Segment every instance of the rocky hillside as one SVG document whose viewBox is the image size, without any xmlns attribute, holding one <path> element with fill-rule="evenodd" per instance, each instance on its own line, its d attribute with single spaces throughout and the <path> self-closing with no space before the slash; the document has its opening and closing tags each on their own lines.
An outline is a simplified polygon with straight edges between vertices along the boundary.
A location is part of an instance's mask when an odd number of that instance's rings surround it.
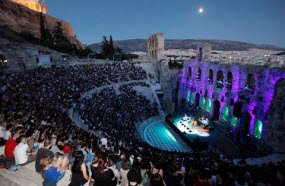
<svg viewBox="0 0 285 186">
<path fill-rule="evenodd" d="M 277 50 L 281 51 L 285 50 L 285 49 L 278 47 L 270 45 L 259 45 L 251 43 L 235 41 L 221 40 L 204 40 L 184 39 L 168 39 L 170 40 L 165 40 L 165 49 L 196 49 L 198 45 L 202 45 L 206 43 L 210 44 L 213 50 L 230 51 L 238 51 L 247 50 L 251 48 L 264 49 Z M 145 42 L 147 41 L 144 39 L 129 39 L 131 40 L 127 40 L 115 41 L 114 44 L 119 47 L 128 52 L 139 51 L 146 51 Z M 100 47 L 101 43 L 95 43 L 89 46 L 93 51 L 100 51 Z"/>
<path fill-rule="evenodd" d="M 14 33 L 18 33 L 21 36 L 28 36 L 30 35 L 37 38 L 40 38 L 40 14 L 37 12 L 29 9 L 21 5 L 13 3 L 9 0 L 0 0 L 0 37 L 4 37 L 8 34 L 7 31 L 10 31 Z M 49 15 L 45 15 L 46 23 L 49 30 L 53 30 L 54 26 L 56 25 L 58 21 L 62 21 L 62 26 L 65 34 L 71 42 L 75 44 L 79 46 L 83 45 L 75 38 L 75 33 L 74 33 L 72 25 L 64 21 L 58 19 Z"/>
</svg>

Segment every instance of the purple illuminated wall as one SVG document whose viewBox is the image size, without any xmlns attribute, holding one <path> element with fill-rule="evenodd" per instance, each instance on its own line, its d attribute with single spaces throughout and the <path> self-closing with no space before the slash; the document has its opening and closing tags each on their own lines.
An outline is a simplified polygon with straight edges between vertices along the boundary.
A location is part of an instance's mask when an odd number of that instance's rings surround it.
<svg viewBox="0 0 285 186">
<path fill-rule="evenodd" d="M 258 119 L 263 123 L 262 134 L 262 139 L 266 128 L 267 123 L 265 116 L 270 106 L 270 103 L 274 96 L 276 82 L 281 78 L 285 78 L 285 71 L 281 69 L 267 69 L 264 67 L 259 66 L 241 65 L 233 64 L 235 65 L 228 65 L 220 63 L 203 61 L 199 62 L 195 59 L 185 63 L 181 75 L 180 90 L 179 94 L 185 99 L 188 91 L 200 94 L 200 101 L 207 91 L 207 96 L 213 102 L 218 99 L 221 105 L 220 110 L 221 115 L 225 106 L 229 107 L 229 119 L 224 124 L 230 127 L 235 127 L 230 124 L 233 113 L 234 106 L 230 104 L 230 100 L 233 99 L 234 103 L 241 102 L 243 103 L 242 113 L 248 112 L 251 115 L 252 119 L 250 123 L 249 135 L 253 135 L 256 122 Z M 249 74 L 253 74 L 256 82 L 254 89 L 246 89 L 245 87 L 247 83 L 247 78 Z M 217 73 L 219 70 L 223 71 L 224 80 L 223 83 L 223 88 L 219 89 L 216 87 L 217 79 Z M 226 88 L 227 72 L 231 72 L 233 77 L 231 91 Z M 209 85 L 208 78 L 208 73 L 211 68 L 213 71 L 213 83 Z M 196 75 L 199 68 L 202 70 L 201 78 L 200 82 L 196 80 Z M 191 79 L 187 76 L 189 66 L 192 72 Z M 238 118 L 238 123 L 236 127 L 240 127 L 242 124 Z M 213 115 L 213 103 L 212 106 L 210 115 Z M 187 86 L 182 87 L 183 83 Z M 196 89 L 191 89 L 191 87 L 195 87 Z"/>
</svg>

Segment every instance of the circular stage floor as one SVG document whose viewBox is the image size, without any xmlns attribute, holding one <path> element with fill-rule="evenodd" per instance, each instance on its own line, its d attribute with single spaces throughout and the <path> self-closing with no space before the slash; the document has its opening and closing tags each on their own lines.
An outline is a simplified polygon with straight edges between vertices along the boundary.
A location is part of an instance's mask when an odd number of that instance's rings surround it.
<svg viewBox="0 0 285 186">
<path fill-rule="evenodd" d="M 170 128 L 168 128 L 163 120 L 159 120 L 157 121 L 149 122 L 145 123 L 143 127 L 139 127 L 140 133 L 144 140 L 151 145 L 160 149 L 170 151 L 190 152 L 192 151 L 190 147 Z"/>
</svg>

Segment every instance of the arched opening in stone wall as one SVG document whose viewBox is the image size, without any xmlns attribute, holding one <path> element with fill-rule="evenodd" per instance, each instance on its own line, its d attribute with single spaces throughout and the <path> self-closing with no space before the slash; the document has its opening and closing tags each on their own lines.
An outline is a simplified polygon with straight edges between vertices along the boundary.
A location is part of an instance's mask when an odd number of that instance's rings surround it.
<svg viewBox="0 0 285 186">
<path fill-rule="evenodd" d="M 222 120 L 225 121 L 227 121 L 229 116 L 229 109 L 226 105 L 223 110 L 222 116 Z"/>
<path fill-rule="evenodd" d="M 217 73 L 217 83 L 216 84 L 217 88 L 223 88 L 223 82 L 224 78 L 223 71 L 219 70 Z"/>
<path fill-rule="evenodd" d="M 243 137 L 245 137 L 249 134 L 250 130 L 250 125 L 252 118 L 249 112 L 243 112 L 241 118 L 242 134 Z"/>
<path fill-rule="evenodd" d="M 242 110 L 243 104 L 242 102 L 238 102 L 234 104 L 233 114 L 235 116 L 233 117 L 240 118 L 242 114 Z"/>
<path fill-rule="evenodd" d="M 247 79 L 247 80 L 245 88 L 248 89 L 255 89 L 255 88 L 256 84 L 255 86 L 256 82 L 255 78 L 253 74 L 248 74 Z"/>
<path fill-rule="evenodd" d="M 230 70 L 227 74 L 226 87 L 226 88 L 230 90 L 231 89 L 232 89 L 233 76 L 231 71 Z"/>
<path fill-rule="evenodd" d="M 206 100 L 204 95 L 201 100 L 200 107 L 200 108 L 204 110 L 205 108 L 205 106 Z"/>
<path fill-rule="evenodd" d="M 219 100 L 215 100 L 213 103 L 213 116 L 212 117 L 214 121 L 218 121 L 219 120 L 220 112 L 220 101 Z"/>
<path fill-rule="evenodd" d="M 196 93 L 195 98 L 195 105 L 196 107 L 199 106 L 200 102 L 200 94 L 198 93 Z"/>
<path fill-rule="evenodd" d="M 212 103 L 210 98 L 207 98 L 206 105 L 206 112 L 209 112 L 210 114 Z"/>
<path fill-rule="evenodd" d="M 186 96 L 186 102 L 189 103 L 190 102 L 191 94 L 190 90 L 188 90 Z"/>
<path fill-rule="evenodd" d="M 201 75 L 202 73 L 201 68 L 198 68 L 196 75 L 196 80 L 199 81 L 201 80 Z"/>
<path fill-rule="evenodd" d="M 190 99 L 190 103 L 193 105 L 195 101 L 195 93 L 193 92 L 192 91 Z"/>
<path fill-rule="evenodd" d="M 213 70 L 211 69 L 209 69 L 208 76 L 208 82 L 209 84 L 213 84 Z"/>
<path fill-rule="evenodd" d="M 238 120 L 235 116 L 232 116 L 231 121 L 231 125 L 236 126 L 237 126 Z"/>
<path fill-rule="evenodd" d="M 191 67 L 188 67 L 187 72 L 187 78 L 190 79 L 191 79 L 192 75 L 192 71 Z"/>
<path fill-rule="evenodd" d="M 255 122 L 254 131 L 254 136 L 259 139 L 261 139 L 262 133 L 262 129 L 263 125 L 262 121 L 258 120 Z"/>
</svg>

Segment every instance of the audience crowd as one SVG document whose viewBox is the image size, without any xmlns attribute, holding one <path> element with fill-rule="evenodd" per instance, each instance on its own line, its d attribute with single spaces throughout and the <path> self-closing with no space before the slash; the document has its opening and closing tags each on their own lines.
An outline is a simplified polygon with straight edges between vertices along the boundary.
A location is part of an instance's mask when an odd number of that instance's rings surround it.
<svg viewBox="0 0 285 186">
<path fill-rule="evenodd" d="M 71 170 L 70 186 L 91 185 L 102 186 L 130 185 L 145 186 L 175 186 L 184 185 L 188 186 L 227 185 L 245 186 L 250 185 L 284 185 L 285 167 L 285 162 L 281 161 L 276 164 L 248 165 L 244 159 L 236 165 L 233 160 L 220 154 L 210 152 L 212 151 L 187 153 L 163 151 L 149 145 L 140 139 L 136 131 L 136 124 L 148 118 L 159 114 L 157 105 L 135 91 L 132 86 L 148 86 L 142 83 L 135 83 L 122 85 L 117 92 L 114 88 L 105 88 L 88 97 L 81 98 L 80 95 L 91 89 L 109 84 L 134 80 L 142 80 L 146 78 L 146 73 L 143 69 L 127 63 L 119 63 L 117 64 L 104 64 L 34 69 L 30 71 L 0 76 L 0 144 L 5 146 L 4 154 L 0 159 L 0 167 L 15 171 L 35 160 L 35 171 L 43 177 L 43 185 L 56 185 L 65 175 L 67 169 Z M 90 131 L 85 131 L 77 127 L 68 116 L 68 110 L 73 107 L 74 112 L 78 112 L 84 122 L 88 127 Z M 95 136 L 91 131 L 97 131 Z"/>
</svg>

